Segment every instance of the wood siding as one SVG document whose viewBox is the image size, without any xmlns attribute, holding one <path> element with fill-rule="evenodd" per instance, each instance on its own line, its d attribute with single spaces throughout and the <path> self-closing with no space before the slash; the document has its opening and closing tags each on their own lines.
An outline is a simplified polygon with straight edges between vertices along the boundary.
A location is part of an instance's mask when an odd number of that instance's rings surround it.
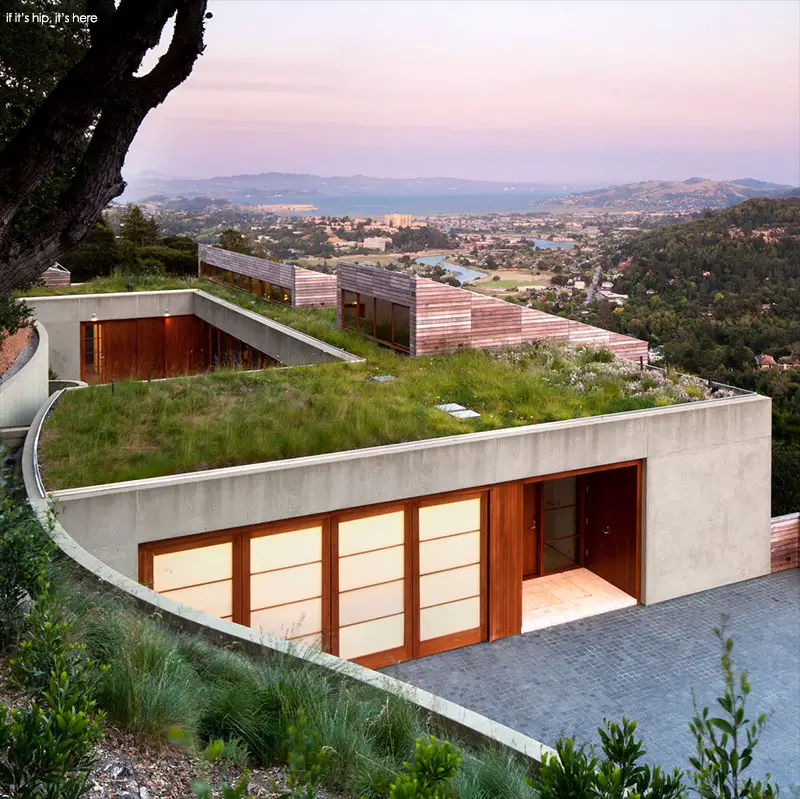
<svg viewBox="0 0 800 799">
<path fill-rule="evenodd" d="M 57 266 L 52 266 L 46 270 L 42 276 L 42 279 L 45 286 L 52 287 L 68 286 L 71 285 L 71 272 L 59 265 Z"/>
<path fill-rule="evenodd" d="M 488 583 L 489 605 L 489 626 L 488 633 L 490 641 L 520 633 L 522 628 L 523 531 L 523 485 L 519 483 L 493 485 L 490 491 L 489 506 L 489 576 Z"/>
<path fill-rule="evenodd" d="M 800 513 L 796 513 L 773 518 L 771 522 L 771 572 L 775 572 L 800 567 Z"/>
<path fill-rule="evenodd" d="M 292 305 L 298 307 L 335 307 L 337 294 L 337 280 L 335 275 L 328 275 L 288 264 L 275 262 L 206 245 L 199 245 L 198 250 L 199 264 L 206 264 L 227 270 L 233 273 L 278 285 L 288 289 L 292 292 Z"/>
<path fill-rule="evenodd" d="M 648 360 L 648 343 L 644 341 L 588 325 L 424 278 L 397 272 L 340 261 L 337 265 L 339 296 L 344 291 L 385 299 L 410 308 L 410 354 L 417 355 L 451 352 L 461 348 L 486 348 L 510 346 L 547 339 L 558 340 L 574 344 L 607 348 L 619 356 L 634 360 Z M 337 323 L 342 327 L 342 309 L 340 299 L 337 303 Z"/>
<path fill-rule="evenodd" d="M 472 293 L 427 279 L 415 278 L 415 301 L 412 307 L 411 321 L 412 333 L 412 354 L 419 355 L 450 351 L 471 346 L 471 297 Z"/>
</svg>

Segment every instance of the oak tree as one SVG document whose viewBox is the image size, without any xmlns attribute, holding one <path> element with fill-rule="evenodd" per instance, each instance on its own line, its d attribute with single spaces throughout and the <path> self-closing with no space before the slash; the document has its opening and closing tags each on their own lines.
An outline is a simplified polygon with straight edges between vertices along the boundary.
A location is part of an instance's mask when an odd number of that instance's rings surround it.
<svg viewBox="0 0 800 799">
<path fill-rule="evenodd" d="M 187 78 L 203 49 L 208 0 L 69 0 L 0 0 L 0 24 L 4 27 L 0 45 L 0 285 L 0 297 L 31 283 L 68 249 L 78 243 L 94 226 L 106 204 L 124 190 L 121 170 L 127 152 L 145 116 Z M 90 15 L 88 21 L 76 25 L 14 25 L 14 14 L 59 13 Z M 138 75 L 145 55 L 156 46 L 171 19 L 175 18 L 170 44 L 149 73 Z"/>
</svg>

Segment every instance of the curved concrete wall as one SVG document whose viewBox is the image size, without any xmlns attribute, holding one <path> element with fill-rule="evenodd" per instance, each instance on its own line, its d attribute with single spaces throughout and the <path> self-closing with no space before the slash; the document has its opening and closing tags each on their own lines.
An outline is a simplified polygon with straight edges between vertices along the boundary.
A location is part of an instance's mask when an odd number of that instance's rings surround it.
<svg viewBox="0 0 800 799">
<path fill-rule="evenodd" d="M 189 631 L 201 633 L 223 645 L 235 644 L 247 651 L 263 656 L 285 657 L 332 671 L 346 679 L 375 688 L 410 702 L 422 712 L 435 718 L 445 730 L 477 745 L 502 746 L 539 764 L 544 754 L 555 755 L 554 750 L 531 738 L 450 701 L 386 675 L 343 660 L 337 657 L 232 623 L 182 605 L 145 587 L 115 570 L 79 545 L 62 524 L 55 519 L 52 535 L 59 549 L 105 590 L 119 591 L 133 598 L 146 613 L 157 612 L 169 622 Z M 22 465 L 25 486 L 29 501 L 44 523 L 49 518 L 50 506 L 42 488 L 36 455 L 42 421 L 60 395 L 54 395 L 41 408 L 32 424 L 24 445 Z M 79 533 L 80 521 L 71 530 Z"/>
<path fill-rule="evenodd" d="M 129 576 L 137 577 L 139 543 L 338 510 L 640 459 L 644 461 L 642 601 L 649 604 L 770 573 L 771 401 L 757 395 L 744 396 L 373 448 L 54 492 L 61 520 L 88 550 Z"/>
<path fill-rule="evenodd" d="M 49 393 L 49 360 L 48 356 L 49 346 L 48 333 L 38 321 L 35 325 L 35 350 L 27 362 L 14 374 L 0 384 L 0 427 L 10 427 L 27 426 L 33 421 L 39 409 L 46 400 Z"/>
</svg>

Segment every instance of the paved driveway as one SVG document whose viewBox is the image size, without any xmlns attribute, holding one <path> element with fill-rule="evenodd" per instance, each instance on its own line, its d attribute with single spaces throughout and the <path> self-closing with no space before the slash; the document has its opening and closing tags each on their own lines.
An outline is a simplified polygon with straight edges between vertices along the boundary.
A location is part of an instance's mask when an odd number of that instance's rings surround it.
<svg viewBox="0 0 800 799">
<path fill-rule="evenodd" d="M 623 714 L 637 721 L 650 761 L 685 768 L 694 745 L 687 724 L 692 711 L 691 691 L 694 687 L 700 704 L 712 702 L 721 692 L 720 649 L 712 630 L 728 615 L 727 630 L 733 637 L 736 665 L 748 670 L 752 686 L 749 707 L 751 717 L 764 711 L 770 718 L 756 753 L 752 774 L 760 776 L 769 770 L 788 795 L 789 785 L 800 784 L 800 570 L 796 569 L 648 607 L 639 606 L 487 644 L 480 644 L 389 667 L 385 672 L 470 708 L 550 745 L 561 735 L 575 736 L 581 741 L 598 741 L 595 730 L 605 717 L 618 720 Z"/>
</svg>

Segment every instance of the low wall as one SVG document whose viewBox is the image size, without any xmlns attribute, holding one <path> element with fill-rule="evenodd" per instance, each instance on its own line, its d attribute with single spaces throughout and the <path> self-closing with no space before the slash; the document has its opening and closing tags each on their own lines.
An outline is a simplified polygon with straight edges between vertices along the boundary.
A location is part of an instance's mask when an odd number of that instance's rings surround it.
<svg viewBox="0 0 800 799">
<path fill-rule="evenodd" d="M 771 523 L 771 571 L 775 572 L 800 567 L 800 512 L 772 518 Z"/>
<path fill-rule="evenodd" d="M 18 371 L 0 382 L 0 428 L 27 426 L 32 422 L 38 411 L 49 395 L 48 381 L 49 370 L 48 351 L 49 347 L 48 334 L 42 325 L 35 323 L 34 352 Z"/>
<path fill-rule="evenodd" d="M 351 354 L 200 290 L 174 290 L 168 291 L 31 297 L 26 299 L 37 320 L 47 327 L 50 342 L 49 349 L 50 365 L 61 380 L 80 380 L 80 322 L 161 317 L 168 312 L 173 316 L 195 315 L 289 366 L 362 360 Z"/>
<path fill-rule="evenodd" d="M 129 577 L 137 577 L 139 543 L 405 499 L 634 460 L 644 461 L 642 531 L 642 602 L 649 604 L 770 573 L 770 509 L 771 401 L 756 394 L 729 398 L 330 454 L 54 492 L 61 521 L 87 549 Z"/>
<path fill-rule="evenodd" d="M 117 591 L 132 597 L 145 612 L 158 614 L 168 622 L 188 631 L 200 633 L 222 645 L 234 645 L 257 655 L 290 658 L 301 664 L 311 664 L 335 673 L 348 680 L 368 686 L 406 700 L 440 724 L 447 733 L 458 735 L 471 744 L 504 747 L 537 763 L 541 762 L 544 754 L 555 755 L 555 751 L 536 740 L 443 698 L 391 677 L 330 655 L 242 626 L 184 606 L 143 586 L 112 568 L 79 545 L 57 518 L 53 525 L 53 538 L 63 554 L 74 562 L 105 590 Z M 36 454 L 41 423 L 58 396 L 54 395 L 40 410 L 25 441 L 22 464 L 25 487 L 30 503 L 44 522 L 49 516 L 50 508 L 41 485 Z M 80 530 L 79 522 L 71 532 Z"/>
</svg>

